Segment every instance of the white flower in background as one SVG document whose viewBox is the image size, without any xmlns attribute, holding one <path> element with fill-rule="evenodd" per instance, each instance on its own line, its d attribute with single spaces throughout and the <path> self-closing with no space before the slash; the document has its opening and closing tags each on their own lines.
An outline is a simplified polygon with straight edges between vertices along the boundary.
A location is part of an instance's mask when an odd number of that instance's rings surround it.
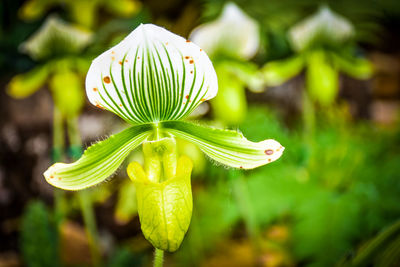
<svg viewBox="0 0 400 267">
<path fill-rule="evenodd" d="M 301 51 L 316 43 L 339 44 L 349 39 L 354 33 L 354 28 L 350 21 L 336 13 L 330 10 L 327 6 L 322 6 L 317 13 L 302 21 L 292 27 L 289 32 L 289 39 L 293 47 L 297 51 Z"/>
<path fill-rule="evenodd" d="M 242 59 L 248 59 L 254 56 L 258 50 L 260 41 L 259 34 L 259 28 L 257 22 L 246 14 L 238 7 L 233 3 L 227 3 L 224 7 L 222 13 L 219 18 L 214 21 L 201 25 L 193 30 L 189 38 L 195 43 L 201 47 L 212 57 L 216 54 L 220 54 L 220 53 Z"/>
<path fill-rule="evenodd" d="M 35 60 L 41 60 L 58 54 L 64 56 L 70 53 L 78 53 L 88 45 L 92 40 L 92 33 L 81 28 L 76 27 L 62 20 L 55 15 L 52 15 L 47 18 L 45 22 L 36 33 L 32 35 L 29 39 L 21 44 L 20 47 L 21 52 L 28 54 Z"/>
</svg>

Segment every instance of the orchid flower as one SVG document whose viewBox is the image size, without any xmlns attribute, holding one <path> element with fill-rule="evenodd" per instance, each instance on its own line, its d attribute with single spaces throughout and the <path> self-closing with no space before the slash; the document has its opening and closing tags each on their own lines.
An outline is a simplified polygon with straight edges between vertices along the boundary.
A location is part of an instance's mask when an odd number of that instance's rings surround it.
<svg viewBox="0 0 400 267">
<path fill-rule="evenodd" d="M 193 42 L 200 46 L 213 58 L 216 54 L 221 54 L 246 60 L 252 58 L 257 52 L 260 44 L 259 29 L 257 22 L 246 14 L 235 4 L 229 1 L 224 7 L 219 18 L 214 21 L 201 25 L 194 29 L 190 37 Z"/>
<path fill-rule="evenodd" d="M 245 13 L 235 3 L 229 2 L 224 6 L 220 17 L 215 20 L 201 25 L 194 29 L 190 36 L 190 40 L 203 48 L 210 56 L 213 60 L 219 78 L 219 95 L 212 102 L 214 112 L 217 118 L 229 125 L 236 125 L 243 121 L 245 117 L 247 108 L 247 103 L 245 95 L 245 87 L 254 92 L 261 92 L 264 86 L 262 76 L 258 70 L 258 65 L 247 61 L 257 53 L 260 45 L 260 40 L 259 27 L 257 22 Z"/>
<path fill-rule="evenodd" d="M 78 161 L 69 164 L 57 163 L 51 166 L 44 174 L 47 181 L 54 186 L 67 190 L 80 190 L 101 183 L 114 173 L 131 151 L 143 143 L 143 151 L 147 165 L 144 171 L 138 164 L 129 165 L 128 174 L 137 187 L 138 209 L 143 231 L 147 239 L 156 247 L 166 250 L 173 251 L 177 249 L 189 225 L 192 205 L 190 186 L 191 164 L 189 158 L 182 158 L 177 161 L 172 159 L 176 153 L 175 138 L 185 139 L 196 145 L 213 160 L 229 167 L 251 169 L 277 160 L 282 154 L 284 149 L 277 141 L 270 139 L 255 143 L 247 140 L 240 132 L 214 128 L 183 120 L 203 102 L 212 98 L 218 93 L 217 76 L 210 60 L 205 52 L 195 44 L 160 27 L 150 24 L 145 24 L 139 26 L 122 41 L 93 60 L 86 77 L 86 92 L 90 102 L 97 107 L 113 112 L 131 125 L 129 128 L 89 147 Z M 162 170 L 165 174 L 162 180 L 159 175 Z M 168 231 L 161 227 L 168 225 Z M 159 161 L 164 161 L 162 168 Z"/>
<path fill-rule="evenodd" d="M 92 40 L 92 33 L 65 22 L 55 15 L 50 15 L 37 32 L 20 45 L 20 51 L 27 54 L 33 59 L 38 61 L 38 65 L 27 73 L 19 74 L 12 78 L 8 86 L 8 94 L 15 98 L 24 98 L 29 96 L 47 84 L 53 96 L 54 103 L 64 116 L 69 117 L 75 117 L 80 111 L 84 104 L 84 100 L 83 87 L 81 83 L 81 74 L 87 71 L 88 65 L 87 59 L 81 56 L 82 52 Z"/>
<path fill-rule="evenodd" d="M 331 105 L 334 101 L 338 93 L 339 87 L 339 70 L 354 78 L 359 79 L 367 79 L 371 77 L 372 73 L 372 65 L 367 59 L 360 57 L 356 57 L 353 52 L 354 48 L 351 43 L 351 39 L 354 35 L 354 27 L 347 19 L 332 11 L 326 6 L 322 6 L 317 13 L 294 25 L 289 31 L 289 38 L 292 48 L 297 52 L 293 57 L 286 59 L 277 61 L 269 62 L 263 67 L 264 78 L 267 86 L 277 86 L 285 82 L 298 74 L 306 67 L 306 85 L 308 94 L 313 101 L 323 106 Z"/>
</svg>

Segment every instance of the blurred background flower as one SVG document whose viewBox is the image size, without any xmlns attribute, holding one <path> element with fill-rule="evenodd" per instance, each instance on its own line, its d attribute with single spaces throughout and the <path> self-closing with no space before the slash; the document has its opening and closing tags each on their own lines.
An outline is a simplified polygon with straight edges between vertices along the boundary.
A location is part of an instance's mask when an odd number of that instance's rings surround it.
<svg viewBox="0 0 400 267">
<path fill-rule="evenodd" d="M 155 23 L 192 40 L 209 53 L 217 73 L 220 93 L 209 105 L 203 103 L 194 114 L 216 125 L 240 130 L 251 140 L 262 140 L 266 136 L 279 140 L 286 148 L 284 158 L 268 167 L 250 171 L 226 170 L 203 156 L 197 148 L 181 141 L 178 150 L 195 161 L 192 182 L 194 205 L 191 225 L 181 247 L 176 253 L 166 255 L 166 266 L 395 266 L 400 260 L 400 205 L 400 130 L 399 125 L 400 103 L 400 5 L 397 0 L 327 1 L 263 0 L 169 0 L 60 1 L 56 0 L 3 0 L 0 4 L 0 238 L 0 266 L 92 266 L 100 261 L 103 266 L 151 266 L 152 248 L 141 234 L 134 189 L 123 171 L 118 172 L 113 179 L 87 191 L 86 199 L 72 192 L 59 199 L 41 175 L 54 158 L 54 147 L 61 143 L 65 151 L 58 156 L 72 159 L 93 142 L 124 129 L 126 125 L 106 112 L 97 112 L 84 97 L 84 79 L 91 60 L 103 51 L 116 44 L 141 23 Z M 86 234 L 87 217 L 81 212 L 83 207 L 93 206 L 93 223 L 97 228 L 98 254 L 93 254 L 91 235 Z M 141 153 L 133 152 L 128 160 L 142 163 Z M 58 223 L 61 211 L 64 219 L 62 225 Z"/>
</svg>

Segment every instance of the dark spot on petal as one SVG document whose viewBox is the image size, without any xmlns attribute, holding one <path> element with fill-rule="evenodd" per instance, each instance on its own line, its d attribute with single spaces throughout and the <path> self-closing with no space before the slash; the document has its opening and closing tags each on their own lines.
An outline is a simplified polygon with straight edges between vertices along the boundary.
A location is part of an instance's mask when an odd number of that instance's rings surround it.
<svg viewBox="0 0 400 267">
<path fill-rule="evenodd" d="M 192 59 L 188 62 L 191 64 L 195 63 L 194 62 L 194 60 Z"/>
<path fill-rule="evenodd" d="M 189 59 L 190 57 L 189 56 L 185 56 L 185 59 Z"/>
<path fill-rule="evenodd" d="M 193 71 L 190 71 L 191 74 L 193 74 Z"/>
<path fill-rule="evenodd" d="M 238 167 L 241 169 L 243 169 L 243 166 Z"/>
<path fill-rule="evenodd" d="M 104 82 L 108 84 L 112 81 L 111 80 L 109 76 L 105 76 L 103 79 Z"/>
<path fill-rule="evenodd" d="M 200 53 L 202 50 L 203 49 L 200 49 Z"/>
<path fill-rule="evenodd" d="M 268 162 L 271 162 L 271 159 L 268 159 Z"/>
<path fill-rule="evenodd" d="M 188 43 L 192 42 L 190 40 L 186 40 L 187 44 Z"/>
<path fill-rule="evenodd" d="M 268 149 L 264 151 L 266 155 L 271 155 L 275 152 L 271 149 Z"/>
<path fill-rule="evenodd" d="M 189 95 L 186 95 L 185 98 L 188 99 L 189 99 Z"/>
<path fill-rule="evenodd" d="M 95 87 L 94 89 L 93 87 L 93 91 L 96 92 L 99 90 Z"/>
<path fill-rule="evenodd" d="M 122 65 L 122 61 L 119 61 L 119 64 Z"/>
</svg>

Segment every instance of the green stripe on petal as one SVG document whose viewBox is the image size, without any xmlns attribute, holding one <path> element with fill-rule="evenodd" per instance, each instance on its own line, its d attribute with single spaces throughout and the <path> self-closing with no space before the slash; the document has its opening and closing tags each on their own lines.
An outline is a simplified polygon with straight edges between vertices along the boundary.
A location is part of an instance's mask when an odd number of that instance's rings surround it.
<svg viewBox="0 0 400 267">
<path fill-rule="evenodd" d="M 117 45 L 102 54 L 93 61 L 86 78 L 86 91 L 90 102 L 98 107 L 111 111 L 130 123 L 143 123 L 182 119 L 187 116 L 199 105 L 204 101 L 212 98 L 216 95 L 218 88 L 217 77 L 211 62 L 205 52 L 193 43 L 160 27 L 150 24 L 141 25 Z"/>
<path fill-rule="evenodd" d="M 89 147 L 78 161 L 69 164 L 61 163 L 57 163 L 51 166 L 44 174 L 47 182 L 56 187 L 67 190 L 80 190 L 97 184 L 103 181 L 114 173 L 131 151 L 142 143 L 151 133 L 152 126 L 149 124 L 145 124 L 131 127 L 115 135 L 110 136 L 108 139 L 99 142 Z"/>
<path fill-rule="evenodd" d="M 276 160 L 282 155 L 284 148 L 280 143 L 274 140 L 270 139 L 259 142 L 252 142 L 248 140 L 240 133 L 235 131 L 219 129 L 198 125 L 192 123 L 180 121 L 167 121 L 161 123 L 162 128 L 169 133 L 179 138 L 185 139 L 195 144 L 206 154 L 211 158 L 220 163 L 235 168 L 252 169 L 267 164 Z"/>
</svg>

